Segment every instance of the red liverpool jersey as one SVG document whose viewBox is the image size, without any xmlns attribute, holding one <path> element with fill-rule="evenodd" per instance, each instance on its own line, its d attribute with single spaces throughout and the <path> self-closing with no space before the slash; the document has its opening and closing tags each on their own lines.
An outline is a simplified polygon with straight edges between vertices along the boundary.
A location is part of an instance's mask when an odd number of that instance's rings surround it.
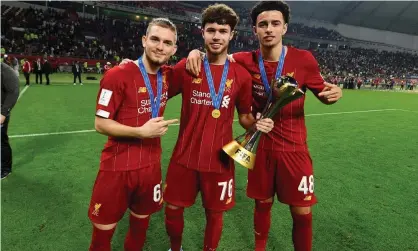
<svg viewBox="0 0 418 251">
<path fill-rule="evenodd" d="M 185 64 L 186 60 L 184 59 L 173 68 L 173 77 L 170 81 L 169 93 L 169 97 L 182 93 L 182 102 L 181 119 L 178 140 L 173 153 L 171 160 L 188 168 L 204 172 L 214 172 L 221 173 L 225 171 L 232 162 L 230 158 L 222 152 L 222 147 L 233 139 L 232 127 L 234 116 L 234 107 L 236 107 L 239 114 L 247 114 L 251 113 L 252 94 L 251 89 L 251 76 L 243 67 L 236 63 L 230 63 L 224 93 L 221 101 L 220 110 L 221 114 L 219 118 L 212 118 L 213 106 L 209 87 L 203 65 L 199 76 L 195 77 L 189 74 L 186 70 Z M 210 64 L 216 94 L 218 93 L 224 65 L 216 65 Z"/>
<path fill-rule="evenodd" d="M 308 152 L 307 141 L 307 133 L 305 123 L 304 108 L 305 96 L 288 104 L 279 111 L 273 119 L 275 125 L 273 129 L 270 133 L 261 135 L 259 147 L 268 150 L 300 152 Z M 282 75 L 288 75 L 296 79 L 301 89 L 305 91 L 308 89 L 316 95 L 325 88 L 324 81 L 320 74 L 319 67 L 317 62 L 311 53 L 305 50 L 300 50 L 292 47 L 288 47 L 283 68 Z M 254 100 L 253 105 L 253 113 L 262 111 L 267 101 L 267 97 L 262 80 L 258 63 L 259 50 L 250 52 L 241 52 L 233 54 L 234 60 L 248 70 L 252 77 L 252 87 Z M 272 62 L 264 61 L 264 65 L 269 83 L 275 76 L 278 62 Z"/>
<path fill-rule="evenodd" d="M 151 117 L 151 106 L 150 97 L 145 84 L 141 73 L 137 65 L 133 63 L 129 63 L 111 69 L 106 73 L 100 83 L 100 90 L 97 98 L 96 111 L 96 116 L 111 119 L 128 126 L 135 127 L 139 127 L 146 123 Z M 100 164 L 100 170 L 113 171 L 124 171 L 137 169 L 160 163 L 161 157 L 161 147 L 160 138 L 149 138 L 145 139 L 127 138 L 119 138 L 109 137 L 102 152 Z M 163 67 L 163 85 L 162 94 L 159 112 L 159 116 L 163 115 L 167 101 L 168 82 L 166 75 L 170 74 L 171 69 L 167 67 Z M 157 74 L 148 74 L 155 98 L 157 94 Z"/>
</svg>

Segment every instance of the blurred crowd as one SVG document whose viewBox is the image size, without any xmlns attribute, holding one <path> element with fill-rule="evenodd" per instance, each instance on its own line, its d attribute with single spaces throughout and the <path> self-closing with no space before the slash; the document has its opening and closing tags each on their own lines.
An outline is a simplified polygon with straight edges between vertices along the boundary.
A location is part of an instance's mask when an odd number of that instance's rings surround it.
<svg viewBox="0 0 418 251">
<path fill-rule="evenodd" d="M 106 15 L 91 19 L 78 16 L 76 12 L 70 10 L 59 12 L 50 8 L 46 11 L 31 8 L 25 9 L 14 8 L 5 13 L 6 7 L 2 5 L 2 51 L 12 54 L 48 56 L 53 57 L 72 57 L 86 59 L 98 59 L 118 62 L 124 58 L 135 58 L 142 54 L 141 37 L 145 32 L 149 20 L 142 20 L 110 17 Z M 410 75 L 418 75 L 418 56 L 405 53 L 381 52 L 375 50 L 365 49 L 349 48 L 345 50 L 318 50 L 314 52 L 324 75 L 343 78 L 348 77 L 360 77 L 366 79 L 375 76 L 380 76 L 390 78 L 400 78 Z M 187 55 L 189 51 L 196 48 L 202 49 L 202 39 L 199 24 L 172 20 L 176 23 L 178 30 L 178 51 L 171 61 L 173 63 Z M 292 23 L 289 27 L 289 33 L 302 36 L 337 41 L 345 40 L 338 32 L 322 28 L 315 28 L 296 23 Z M 108 3 L 128 5 L 138 8 L 156 8 L 173 14 L 184 15 L 186 10 L 182 7 L 176 8 L 176 2 L 150 2 L 114 1 Z M 231 42 L 230 52 L 258 49 L 258 43 L 254 35 L 250 32 L 239 31 Z M 244 8 L 235 8 L 241 18 L 241 24 L 250 26 L 249 10 Z"/>
<path fill-rule="evenodd" d="M 413 75 L 418 76 L 418 56 L 416 55 L 406 53 L 381 51 L 381 52 L 372 49 L 354 48 L 346 50 L 322 50 L 313 52 L 321 67 L 321 72 L 326 76 L 353 77 L 368 79 L 376 77 L 380 78 L 395 79 L 404 79 L 405 77 Z"/>
</svg>

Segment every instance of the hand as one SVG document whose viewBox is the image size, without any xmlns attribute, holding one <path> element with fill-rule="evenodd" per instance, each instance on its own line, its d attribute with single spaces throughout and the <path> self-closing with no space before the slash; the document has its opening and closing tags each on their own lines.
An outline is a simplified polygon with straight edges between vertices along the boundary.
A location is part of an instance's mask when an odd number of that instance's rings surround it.
<svg viewBox="0 0 418 251">
<path fill-rule="evenodd" d="M 335 102 L 341 98 L 342 96 L 342 89 L 336 85 L 331 84 L 326 82 L 324 82 L 325 87 L 318 95 L 319 97 L 323 97 L 325 100 L 326 101 L 330 103 Z"/>
<path fill-rule="evenodd" d="M 2 126 L 5 121 L 6 117 L 5 116 L 1 114 L 1 124 Z"/>
<path fill-rule="evenodd" d="M 123 59 L 120 63 L 119 65 L 123 65 L 127 64 L 131 62 L 135 62 L 133 60 L 129 59 Z"/>
<path fill-rule="evenodd" d="M 274 127 L 274 123 L 272 119 L 268 118 L 266 118 L 260 119 L 261 115 L 260 112 L 259 114 L 258 112 L 256 117 L 258 121 L 256 123 L 256 129 L 264 133 L 269 133 Z"/>
<path fill-rule="evenodd" d="M 156 118 L 152 118 L 148 121 L 141 127 L 137 128 L 140 130 L 139 131 L 138 133 L 140 138 L 153 138 L 160 137 L 166 134 L 169 125 L 178 122 L 178 120 L 176 119 L 168 120 L 164 120 L 164 118 L 162 117 L 158 117 Z"/>
<path fill-rule="evenodd" d="M 227 58 L 230 62 L 235 63 L 236 62 L 234 58 L 233 59 L 233 54 L 229 54 L 228 53 Z"/>
<path fill-rule="evenodd" d="M 190 52 L 187 58 L 186 65 L 186 69 L 187 71 L 195 76 L 199 76 L 200 71 L 201 67 L 202 59 L 202 55 L 200 51 L 196 49 L 195 49 L 191 51 Z"/>
</svg>

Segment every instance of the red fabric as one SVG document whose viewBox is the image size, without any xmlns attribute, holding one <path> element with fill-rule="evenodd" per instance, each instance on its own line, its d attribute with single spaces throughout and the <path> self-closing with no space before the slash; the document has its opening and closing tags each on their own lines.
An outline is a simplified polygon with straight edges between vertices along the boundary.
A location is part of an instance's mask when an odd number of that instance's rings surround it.
<svg viewBox="0 0 418 251">
<path fill-rule="evenodd" d="M 149 226 L 150 217 L 144 218 L 138 218 L 130 214 L 129 225 L 129 230 L 126 237 L 124 245 L 124 250 L 127 251 L 135 251 L 142 250 L 146 239 L 146 233 Z"/>
<path fill-rule="evenodd" d="M 135 127 L 139 127 L 146 123 L 151 117 L 151 112 L 150 97 L 145 85 L 142 75 L 137 66 L 133 63 L 124 64 L 113 68 L 106 73 L 101 81 L 96 104 L 96 115 L 114 120 L 124 125 Z M 100 170 L 122 171 L 131 170 L 142 168 L 155 164 L 160 163 L 161 157 L 161 147 L 160 138 L 143 139 L 125 138 L 125 139 L 109 137 L 102 152 L 100 166 Z M 169 68 L 163 66 L 163 87 L 160 107 L 159 112 L 159 116 L 163 116 L 167 100 L 168 83 L 166 78 Z M 148 74 L 153 89 L 154 97 L 156 97 L 157 75 Z"/>
<path fill-rule="evenodd" d="M 219 243 L 219 241 L 221 237 L 223 225 L 223 212 L 220 212 L 208 210 L 206 212 L 206 224 L 204 240 L 204 246 L 203 251 L 215 251 Z"/>
<path fill-rule="evenodd" d="M 31 63 L 30 65 L 29 61 L 26 61 L 23 66 L 23 72 L 31 72 L 32 68 L 31 67 Z"/>
<path fill-rule="evenodd" d="M 259 148 L 256 155 L 257 156 L 254 169 L 248 171 L 247 197 L 261 200 L 265 200 L 272 197 L 276 194 L 279 201 L 287 205 L 307 207 L 316 204 L 317 200 L 314 191 L 314 177 L 311 156 L 306 152 L 285 152 L 266 150 Z"/>
<path fill-rule="evenodd" d="M 268 238 L 268 236 L 271 224 L 271 210 L 273 203 L 274 202 L 263 202 L 256 200 L 256 203 L 254 213 L 254 220 L 255 242 L 255 250 L 258 251 L 265 251 Z"/>
<path fill-rule="evenodd" d="M 115 228 L 114 228 L 110 230 L 101 230 L 93 226 L 93 230 L 91 243 L 89 249 L 89 251 L 111 251 L 111 240 L 115 230 Z"/>
<path fill-rule="evenodd" d="M 263 134 L 260 139 L 259 148 L 266 149 L 271 149 L 279 151 L 304 152 L 308 152 L 307 143 L 307 134 L 305 124 L 304 108 L 305 96 L 288 104 L 279 111 L 273 119 L 275 123 L 273 130 L 267 134 Z M 325 87 L 323 83 L 324 81 L 320 73 L 318 63 L 309 51 L 288 47 L 288 51 L 285 59 L 283 71 L 281 75 L 291 75 L 297 80 L 299 87 L 306 91 L 308 89 L 316 95 Z M 261 78 L 258 63 L 259 50 L 251 52 L 245 52 L 235 53 L 233 56 L 236 61 L 249 71 L 252 76 L 254 101 L 253 106 L 253 114 L 262 110 L 267 102 L 267 98 Z M 278 62 L 270 62 L 264 61 L 264 65 L 269 83 L 275 76 Z"/>
<path fill-rule="evenodd" d="M 170 204 L 181 207 L 189 207 L 194 204 L 198 193 L 201 192 L 203 208 L 218 211 L 226 211 L 232 209 L 235 203 L 234 165 L 231 163 L 230 167 L 227 172 L 220 173 L 210 172 L 203 172 L 194 170 L 175 163 L 170 163 L 166 177 L 166 185 L 164 195 L 164 200 Z"/>
<path fill-rule="evenodd" d="M 295 251 L 311 251 L 312 249 L 312 213 L 307 214 L 305 215 L 301 215 L 292 213 L 293 221 L 293 226 L 292 237 Z"/>
<path fill-rule="evenodd" d="M 229 69 L 225 89 L 221 103 L 220 110 L 221 114 L 219 118 L 213 118 L 211 114 L 214 109 L 203 65 L 199 77 L 194 77 L 187 72 L 185 66 L 186 59 L 182 59 L 173 69 L 173 75 L 170 80 L 169 97 L 182 93 L 182 102 L 181 119 L 178 140 L 172 155 L 171 162 L 180 164 L 188 168 L 204 172 L 215 172 L 220 173 L 228 171 L 229 163 L 229 157 L 220 157 L 222 151 L 222 147 L 233 139 L 232 126 L 236 106 L 239 114 L 249 114 L 251 110 L 252 97 L 251 90 L 251 77 L 245 69 L 236 63 L 231 63 Z M 210 65 L 216 94 L 218 93 L 223 69 L 223 65 Z"/>
<path fill-rule="evenodd" d="M 100 224 L 111 224 L 120 221 L 128 208 L 137 215 L 149 215 L 159 211 L 162 207 L 162 197 L 161 184 L 162 180 L 161 175 L 161 166 L 158 164 L 147 168 L 143 168 L 135 170 L 114 172 L 112 171 L 99 171 L 94 186 L 88 212 L 88 215 L 92 222 Z"/>
<path fill-rule="evenodd" d="M 170 239 L 171 249 L 173 251 L 180 251 L 181 247 L 182 237 L 184 226 L 184 208 L 174 209 L 171 208 L 167 206 L 165 208 L 165 222 L 166 230 L 168 234 Z"/>
</svg>

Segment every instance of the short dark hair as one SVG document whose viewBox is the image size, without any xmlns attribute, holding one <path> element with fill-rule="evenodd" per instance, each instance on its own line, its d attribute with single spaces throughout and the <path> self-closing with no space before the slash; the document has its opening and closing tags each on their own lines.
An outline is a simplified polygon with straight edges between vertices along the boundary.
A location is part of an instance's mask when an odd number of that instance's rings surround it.
<svg viewBox="0 0 418 251">
<path fill-rule="evenodd" d="M 238 23 L 239 22 L 239 18 L 235 11 L 231 8 L 228 6 L 224 4 L 215 4 L 207 7 L 202 13 L 202 30 L 206 24 L 209 23 L 216 23 L 222 25 L 228 25 L 231 27 L 231 31 L 233 31 Z"/>
<path fill-rule="evenodd" d="M 257 18 L 259 14 L 265 11 L 269 11 L 276 10 L 281 12 L 284 18 L 285 24 L 289 23 L 290 19 L 290 8 L 288 4 L 286 2 L 282 1 L 261 1 L 254 6 L 251 11 L 251 15 L 252 21 L 253 26 L 256 26 Z"/>
<path fill-rule="evenodd" d="M 175 33 L 175 39 L 177 42 L 177 29 L 175 24 L 170 20 L 166 18 L 154 18 L 148 25 L 146 32 L 147 36 L 149 32 L 149 31 L 152 26 L 158 26 L 169 29 Z"/>
</svg>

